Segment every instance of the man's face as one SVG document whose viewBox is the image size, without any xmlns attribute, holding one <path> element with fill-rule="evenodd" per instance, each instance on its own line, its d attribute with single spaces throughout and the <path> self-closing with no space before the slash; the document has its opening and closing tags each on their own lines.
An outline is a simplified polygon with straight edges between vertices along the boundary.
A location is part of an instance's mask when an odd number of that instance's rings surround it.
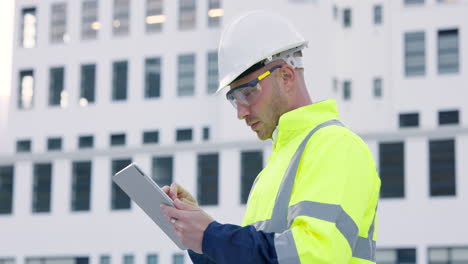
<svg viewBox="0 0 468 264">
<path fill-rule="evenodd" d="M 245 119 L 246 123 L 252 130 L 256 132 L 259 139 L 264 140 L 271 138 L 274 131 L 278 123 L 279 118 L 284 111 L 281 110 L 285 108 L 285 100 L 282 96 L 281 90 L 276 79 L 277 70 L 259 82 L 261 89 L 259 95 L 248 106 L 240 104 L 237 105 L 237 115 L 240 120 Z M 231 86 L 233 88 L 256 79 L 260 75 L 264 73 L 272 65 L 268 65 L 234 82 Z"/>
</svg>

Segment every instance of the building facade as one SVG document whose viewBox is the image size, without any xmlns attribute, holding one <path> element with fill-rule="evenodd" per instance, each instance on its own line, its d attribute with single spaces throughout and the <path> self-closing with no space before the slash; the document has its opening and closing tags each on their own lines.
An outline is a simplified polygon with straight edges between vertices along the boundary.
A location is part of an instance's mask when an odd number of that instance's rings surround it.
<svg viewBox="0 0 468 264">
<path fill-rule="evenodd" d="M 310 42 L 304 53 L 307 83 L 313 102 L 333 98 L 337 100 L 342 120 L 365 140 L 374 155 L 382 181 L 378 234 L 378 264 L 401 263 L 468 263 L 468 230 L 463 225 L 468 222 L 468 167 L 463 161 L 468 155 L 468 75 L 465 70 L 468 54 L 463 48 L 468 46 L 468 2 L 463 0 L 276 0 L 272 1 L 168 0 L 15 0 L 12 73 L 7 112 L 1 113 L 0 156 L 0 264 L 71 263 L 127 264 L 190 263 L 187 254 L 177 249 L 157 227 L 110 179 L 113 174 L 133 161 L 161 185 L 177 181 L 195 195 L 203 208 L 219 222 L 240 224 L 251 185 L 256 175 L 267 162 L 271 150 L 270 141 L 261 142 L 236 116 L 236 112 L 222 95 L 212 95 L 217 87 L 217 47 L 222 27 L 241 12 L 253 9 L 270 9 L 289 17 Z"/>
</svg>

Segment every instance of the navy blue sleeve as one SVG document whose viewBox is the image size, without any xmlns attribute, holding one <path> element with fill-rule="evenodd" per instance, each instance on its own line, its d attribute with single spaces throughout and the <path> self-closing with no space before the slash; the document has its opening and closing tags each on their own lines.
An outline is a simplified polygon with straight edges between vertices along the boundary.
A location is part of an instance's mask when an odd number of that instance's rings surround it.
<svg viewBox="0 0 468 264">
<path fill-rule="evenodd" d="M 188 250 L 188 253 L 191 259 L 194 264 L 216 264 L 214 261 L 210 260 L 207 256 L 202 254 L 198 254 L 195 252 L 191 250 Z"/>
<path fill-rule="evenodd" d="M 202 244 L 203 255 L 189 253 L 195 264 L 203 264 L 207 263 L 226 264 L 250 263 L 263 264 L 277 263 L 277 256 L 274 244 L 274 233 L 266 233 L 262 231 L 258 231 L 252 226 L 248 226 L 242 227 L 229 224 L 221 224 L 215 221 L 207 227 L 204 233 Z M 203 261 L 213 261 L 211 262 L 201 262 Z"/>
</svg>

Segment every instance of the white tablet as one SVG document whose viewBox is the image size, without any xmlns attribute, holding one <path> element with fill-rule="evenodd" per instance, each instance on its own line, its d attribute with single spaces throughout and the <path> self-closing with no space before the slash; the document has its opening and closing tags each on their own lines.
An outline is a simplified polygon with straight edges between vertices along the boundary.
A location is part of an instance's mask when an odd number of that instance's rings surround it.
<svg viewBox="0 0 468 264">
<path fill-rule="evenodd" d="M 174 232 L 174 229 L 172 224 L 166 221 L 164 216 L 164 212 L 160 210 L 160 205 L 165 204 L 174 207 L 173 201 L 170 198 L 151 178 L 146 175 L 138 168 L 136 164 L 133 163 L 115 174 L 112 178 L 115 183 L 161 228 L 164 232 L 180 249 L 184 250 L 186 249 Z"/>
</svg>

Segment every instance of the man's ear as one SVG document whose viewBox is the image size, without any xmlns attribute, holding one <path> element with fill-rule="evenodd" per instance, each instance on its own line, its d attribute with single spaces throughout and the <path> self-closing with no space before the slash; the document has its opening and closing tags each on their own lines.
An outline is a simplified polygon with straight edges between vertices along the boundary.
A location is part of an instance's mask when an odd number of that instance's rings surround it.
<svg viewBox="0 0 468 264">
<path fill-rule="evenodd" d="M 284 64 L 282 68 L 279 69 L 280 73 L 280 81 L 283 85 L 285 89 L 286 92 L 292 91 L 290 90 L 293 89 L 297 76 L 296 77 L 297 74 L 293 67 L 292 67 L 288 64 Z"/>
</svg>

